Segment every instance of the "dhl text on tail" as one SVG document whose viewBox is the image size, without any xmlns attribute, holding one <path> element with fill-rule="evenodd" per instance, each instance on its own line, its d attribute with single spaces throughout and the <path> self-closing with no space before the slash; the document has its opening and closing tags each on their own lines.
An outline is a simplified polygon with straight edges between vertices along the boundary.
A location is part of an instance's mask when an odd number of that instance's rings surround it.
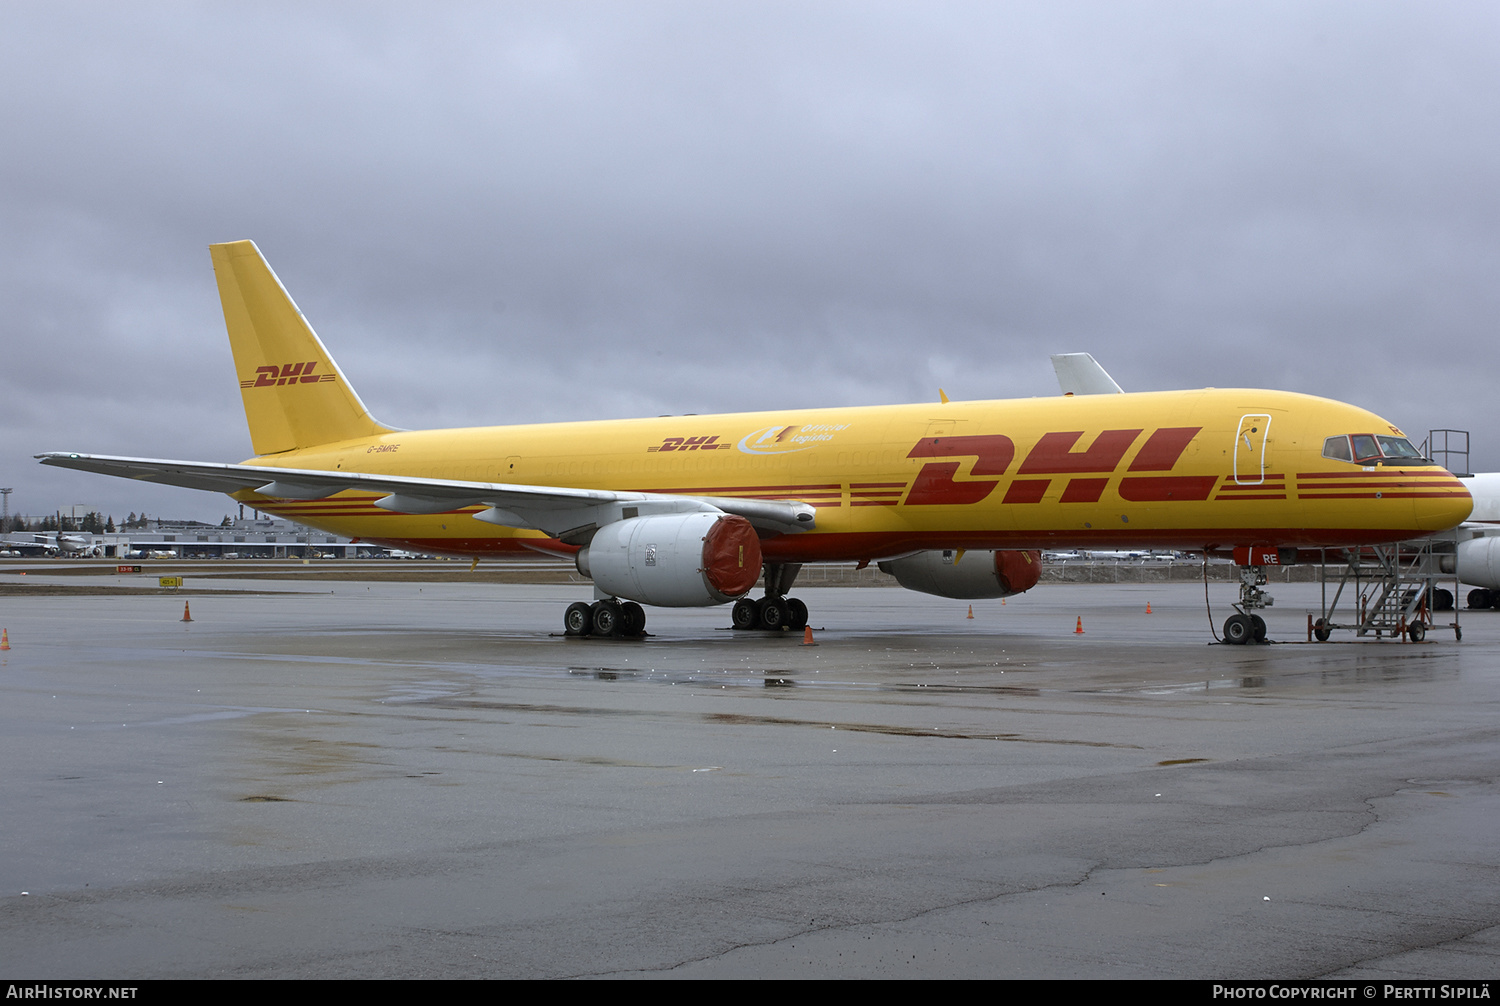
<svg viewBox="0 0 1500 1006">
<path fill-rule="evenodd" d="M 639 633 L 645 624 L 641 605 L 704 606 L 733 601 L 736 627 L 801 627 L 806 607 L 785 595 L 801 564 L 812 561 L 880 562 L 906 586 L 951 597 L 1000 597 L 1035 584 L 1041 548 L 1142 546 L 1213 551 L 1341 547 L 1403 540 L 1457 525 L 1472 503 L 1460 480 L 1419 454 L 1398 428 L 1371 412 L 1331 400 L 1273 390 L 1225 389 L 826 409 L 421 431 L 396 430 L 374 420 L 251 241 L 212 245 L 212 256 L 255 456 L 239 465 L 58 453 L 38 455 L 44 464 L 213 491 L 307 525 L 398 548 L 474 557 L 530 550 L 572 556 L 595 585 L 595 600 L 568 608 L 569 633 Z M 746 596 L 763 579 L 765 597 Z"/>
</svg>

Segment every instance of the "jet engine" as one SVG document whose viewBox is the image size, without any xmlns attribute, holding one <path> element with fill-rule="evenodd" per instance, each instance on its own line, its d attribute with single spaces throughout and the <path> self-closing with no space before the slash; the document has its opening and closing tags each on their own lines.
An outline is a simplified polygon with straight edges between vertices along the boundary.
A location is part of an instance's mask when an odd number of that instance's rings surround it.
<svg viewBox="0 0 1500 1006">
<path fill-rule="evenodd" d="M 907 589 L 949 598 L 964 599 L 1000 598 L 1022 593 L 1038 583 L 1041 570 L 1041 552 L 1036 550 L 975 550 L 962 553 L 952 550 L 922 552 L 899 559 L 879 562 L 879 569 L 897 578 L 901 586 Z"/>
<path fill-rule="evenodd" d="M 762 559 L 758 535 L 745 517 L 713 512 L 694 512 L 682 514 L 648 515 L 608 523 L 598 529 L 587 547 L 577 552 L 576 561 L 580 573 L 592 579 L 597 588 L 611 595 L 663 607 L 708 606 L 728 602 L 750 591 L 760 578 Z"/>
<path fill-rule="evenodd" d="M 1458 542 L 1456 575 L 1464 583 L 1493 590 L 1500 588 L 1500 537 L 1489 536 Z"/>
</svg>

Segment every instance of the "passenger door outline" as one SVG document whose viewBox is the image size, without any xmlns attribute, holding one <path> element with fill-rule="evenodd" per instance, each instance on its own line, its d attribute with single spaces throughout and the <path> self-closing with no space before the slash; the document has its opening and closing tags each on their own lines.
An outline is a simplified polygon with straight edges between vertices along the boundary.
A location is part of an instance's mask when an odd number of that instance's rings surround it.
<svg viewBox="0 0 1500 1006">
<path fill-rule="evenodd" d="M 1264 483 L 1266 470 L 1265 455 L 1269 428 L 1272 417 L 1268 414 L 1247 414 L 1241 417 L 1235 440 L 1234 465 L 1234 477 L 1237 485 L 1258 485 Z"/>
</svg>

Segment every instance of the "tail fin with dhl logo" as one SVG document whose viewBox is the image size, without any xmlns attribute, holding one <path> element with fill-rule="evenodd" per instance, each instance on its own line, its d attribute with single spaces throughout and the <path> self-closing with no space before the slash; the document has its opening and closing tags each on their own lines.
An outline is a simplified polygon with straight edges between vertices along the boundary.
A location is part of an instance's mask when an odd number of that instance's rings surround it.
<svg viewBox="0 0 1500 1006">
<path fill-rule="evenodd" d="M 343 440 L 374 436 L 391 431 L 372 417 L 252 241 L 211 245 L 211 253 L 253 447 L 257 455 L 274 454 Z"/>
</svg>

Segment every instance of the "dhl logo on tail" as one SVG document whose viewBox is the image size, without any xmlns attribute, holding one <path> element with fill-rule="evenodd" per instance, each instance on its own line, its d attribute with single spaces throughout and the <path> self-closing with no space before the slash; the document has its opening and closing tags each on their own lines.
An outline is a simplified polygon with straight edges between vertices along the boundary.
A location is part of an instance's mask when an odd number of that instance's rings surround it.
<svg viewBox="0 0 1500 1006">
<path fill-rule="evenodd" d="M 309 361 L 304 363 L 287 363 L 279 366 L 273 365 L 260 366 L 256 370 L 257 377 L 253 380 L 244 380 L 240 382 L 241 388 L 281 386 L 300 383 L 309 384 L 336 380 L 336 374 L 314 374 L 318 361 Z"/>
</svg>

